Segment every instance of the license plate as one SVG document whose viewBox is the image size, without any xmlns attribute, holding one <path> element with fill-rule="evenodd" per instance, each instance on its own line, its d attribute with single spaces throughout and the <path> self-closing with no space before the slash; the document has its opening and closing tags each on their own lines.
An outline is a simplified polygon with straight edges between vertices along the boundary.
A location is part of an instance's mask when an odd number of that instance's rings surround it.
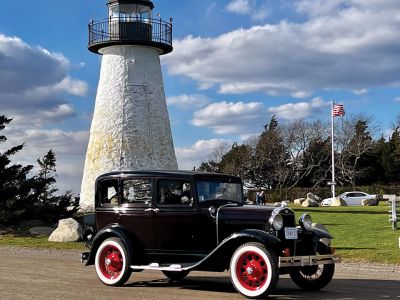
<svg viewBox="0 0 400 300">
<path fill-rule="evenodd" d="M 291 240 L 296 239 L 298 238 L 297 229 L 298 228 L 292 227 L 286 227 L 285 230 L 285 238 Z"/>
</svg>

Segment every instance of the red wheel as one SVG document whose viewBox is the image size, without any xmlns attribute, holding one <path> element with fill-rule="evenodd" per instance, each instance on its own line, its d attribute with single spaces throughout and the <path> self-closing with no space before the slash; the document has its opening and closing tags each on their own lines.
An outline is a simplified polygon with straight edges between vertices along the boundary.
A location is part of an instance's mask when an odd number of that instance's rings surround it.
<svg viewBox="0 0 400 300">
<path fill-rule="evenodd" d="M 232 257 L 230 265 L 231 280 L 236 289 L 245 296 L 250 298 L 264 296 L 268 295 L 275 287 L 278 279 L 279 273 L 275 256 L 261 244 L 257 243 L 247 243 L 238 248 Z"/>
<path fill-rule="evenodd" d="M 117 238 L 111 238 L 104 241 L 100 246 L 97 251 L 95 261 L 95 265 L 97 274 L 99 278 L 104 284 L 113 286 L 117 286 L 121 285 L 127 281 L 131 273 L 128 262 L 129 256 L 125 246 L 121 240 Z"/>
</svg>

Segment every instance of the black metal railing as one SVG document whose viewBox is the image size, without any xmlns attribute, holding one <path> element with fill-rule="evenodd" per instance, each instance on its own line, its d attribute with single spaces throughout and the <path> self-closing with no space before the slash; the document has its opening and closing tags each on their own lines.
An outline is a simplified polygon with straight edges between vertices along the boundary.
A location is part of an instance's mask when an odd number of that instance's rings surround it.
<svg viewBox="0 0 400 300">
<path fill-rule="evenodd" d="M 169 48 L 172 52 L 172 23 L 166 22 L 160 19 L 147 19 L 143 20 L 132 18 L 110 18 L 106 19 L 93 21 L 89 23 L 89 49 L 94 48 L 95 52 L 105 44 L 125 44 L 141 44 L 159 46 L 166 52 L 170 52 Z"/>
</svg>

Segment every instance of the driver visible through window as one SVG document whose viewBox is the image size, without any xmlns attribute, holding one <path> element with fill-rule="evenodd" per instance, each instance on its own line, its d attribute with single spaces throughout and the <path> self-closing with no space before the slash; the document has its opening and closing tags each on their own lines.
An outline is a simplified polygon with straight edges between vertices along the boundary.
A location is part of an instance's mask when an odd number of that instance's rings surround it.
<svg viewBox="0 0 400 300">
<path fill-rule="evenodd" d="M 161 205 L 181 205 L 192 206 L 193 202 L 193 197 L 191 185 L 189 181 L 177 179 L 178 180 L 161 180 L 158 182 L 157 197 L 157 203 Z"/>
</svg>

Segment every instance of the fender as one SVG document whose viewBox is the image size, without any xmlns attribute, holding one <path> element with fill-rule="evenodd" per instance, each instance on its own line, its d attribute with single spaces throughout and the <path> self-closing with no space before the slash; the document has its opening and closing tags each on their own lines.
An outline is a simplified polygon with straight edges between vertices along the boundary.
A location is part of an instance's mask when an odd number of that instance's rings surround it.
<svg viewBox="0 0 400 300">
<path fill-rule="evenodd" d="M 96 252 L 100 245 L 103 241 L 110 237 L 117 237 L 121 239 L 123 241 L 127 248 L 128 252 L 132 255 L 132 251 L 133 249 L 125 229 L 122 227 L 116 224 L 111 224 L 99 231 L 93 239 L 88 258 L 86 264 L 86 266 L 93 265 L 95 260 Z"/>
<path fill-rule="evenodd" d="M 317 236 L 318 237 L 321 239 L 322 238 L 333 239 L 333 237 L 326 231 L 322 229 L 317 228 L 313 228 L 312 232 L 313 230 Z"/>
<path fill-rule="evenodd" d="M 258 242 L 271 248 L 274 250 L 275 245 L 282 243 L 280 239 L 261 230 L 255 229 L 247 229 L 234 233 L 226 238 L 208 255 L 203 259 L 196 264 L 187 269 L 194 270 L 213 271 L 222 268 L 214 263 L 222 257 L 228 259 L 228 261 L 223 262 L 222 269 L 224 270 L 229 264 L 229 260 L 232 255 L 235 250 L 242 244 L 249 242 Z"/>
</svg>

